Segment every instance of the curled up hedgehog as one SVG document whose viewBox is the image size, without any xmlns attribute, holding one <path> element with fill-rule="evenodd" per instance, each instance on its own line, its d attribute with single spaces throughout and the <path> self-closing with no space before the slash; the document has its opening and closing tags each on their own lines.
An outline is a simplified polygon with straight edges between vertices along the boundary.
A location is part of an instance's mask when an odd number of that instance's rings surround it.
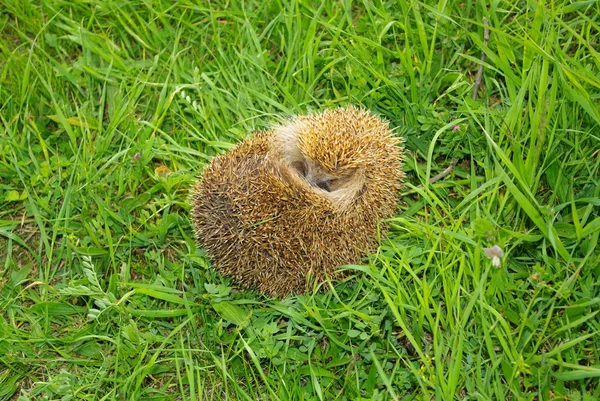
<svg viewBox="0 0 600 401">
<path fill-rule="evenodd" d="M 345 273 L 337 269 L 342 265 L 359 262 L 365 253 L 375 250 L 380 232 L 386 232 L 381 220 L 392 217 L 397 207 L 397 199 L 403 178 L 401 140 L 392 134 L 387 123 L 363 109 L 348 107 L 300 117 L 246 140 L 228 152 L 213 159 L 203 172 L 192 193 L 192 218 L 198 243 L 206 250 L 217 270 L 245 286 L 254 288 L 267 295 L 281 298 L 293 293 L 303 293 L 315 283 L 324 281 L 326 277 L 338 278 Z"/>
</svg>

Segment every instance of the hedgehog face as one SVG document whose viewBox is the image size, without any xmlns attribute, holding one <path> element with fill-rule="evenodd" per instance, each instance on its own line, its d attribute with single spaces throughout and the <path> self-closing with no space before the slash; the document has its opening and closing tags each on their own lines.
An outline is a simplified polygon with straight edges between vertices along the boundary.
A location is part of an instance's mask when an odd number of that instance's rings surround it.
<svg viewBox="0 0 600 401">
<path fill-rule="evenodd" d="M 364 164 L 362 155 L 343 146 L 344 142 L 341 133 L 334 133 L 321 130 L 301 120 L 297 120 L 290 124 L 274 129 L 274 140 L 278 155 L 292 171 L 315 190 L 331 200 L 343 206 L 350 202 L 363 187 L 364 183 Z M 311 146 L 306 146 L 306 140 L 313 140 Z"/>
<path fill-rule="evenodd" d="M 348 187 L 353 181 L 357 179 L 359 175 L 357 169 L 347 170 L 336 170 L 330 172 L 317 162 L 308 158 L 301 160 L 296 160 L 291 165 L 292 169 L 299 175 L 305 179 L 310 185 L 321 190 L 329 193 L 333 193 Z"/>
</svg>

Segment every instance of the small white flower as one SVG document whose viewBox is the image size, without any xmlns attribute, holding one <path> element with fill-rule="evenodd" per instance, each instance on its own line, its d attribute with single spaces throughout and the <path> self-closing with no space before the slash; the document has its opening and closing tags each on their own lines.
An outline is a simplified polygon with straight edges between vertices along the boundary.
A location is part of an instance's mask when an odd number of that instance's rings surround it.
<svg viewBox="0 0 600 401">
<path fill-rule="evenodd" d="M 500 267 L 501 263 L 500 257 L 501 259 L 504 255 L 504 254 L 503 250 L 497 245 L 492 246 L 494 247 L 488 248 L 484 248 L 485 255 L 490 259 L 492 259 L 492 265 L 495 267 Z"/>
</svg>

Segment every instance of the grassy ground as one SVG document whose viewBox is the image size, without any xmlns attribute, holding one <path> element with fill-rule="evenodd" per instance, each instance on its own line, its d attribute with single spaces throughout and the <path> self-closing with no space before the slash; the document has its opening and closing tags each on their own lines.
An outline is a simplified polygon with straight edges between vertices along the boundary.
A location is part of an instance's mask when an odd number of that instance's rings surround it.
<svg viewBox="0 0 600 401">
<path fill-rule="evenodd" d="M 596 0 L 464 1 L 188 1 L 42 1 L 2 0 L 0 14 L 0 400 L 413 400 L 595 400 L 600 398 L 600 184 L 600 6 Z M 289 115 L 348 104 L 360 104 L 388 118 L 398 134 L 406 138 L 408 182 L 388 240 L 344 282 L 327 284 L 325 290 L 276 302 L 241 289 L 212 271 L 208 260 L 194 244 L 187 202 L 188 189 L 207 160 L 243 139 L 252 130 L 265 128 Z M 497 244 L 505 251 L 498 269 L 482 250 Z M 449 176 L 428 186 L 428 179 L 446 168 L 455 157 L 459 163 Z M 472 93 L 480 65 L 484 76 L 474 101 Z M 483 18 L 489 20 L 489 41 L 485 44 Z"/>
</svg>

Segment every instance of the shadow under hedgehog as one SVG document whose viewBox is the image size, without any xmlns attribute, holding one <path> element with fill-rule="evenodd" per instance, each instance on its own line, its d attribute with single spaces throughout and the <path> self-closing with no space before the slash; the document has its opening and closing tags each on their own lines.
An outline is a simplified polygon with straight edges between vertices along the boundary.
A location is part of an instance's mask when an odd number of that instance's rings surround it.
<svg viewBox="0 0 600 401">
<path fill-rule="evenodd" d="M 350 107 L 295 118 L 268 131 L 258 133 L 212 161 L 204 170 L 192 193 L 192 216 L 197 240 L 211 258 L 215 269 L 247 287 L 251 287 L 267 295 L 281 298 L 293 293 L 303 293 L 316 282 L 339 278 L 345 273 L 338 266 L 359 262 L 365 253 L 374 251 L 378 243 L 378 229 L 385 234 L 386 228 L 380 221 L 393 216 L 404 175 L 401 169 L 403 157 L 402 140 L 391 133 L 388 123 L 362 109 Z"/>
</svg>

